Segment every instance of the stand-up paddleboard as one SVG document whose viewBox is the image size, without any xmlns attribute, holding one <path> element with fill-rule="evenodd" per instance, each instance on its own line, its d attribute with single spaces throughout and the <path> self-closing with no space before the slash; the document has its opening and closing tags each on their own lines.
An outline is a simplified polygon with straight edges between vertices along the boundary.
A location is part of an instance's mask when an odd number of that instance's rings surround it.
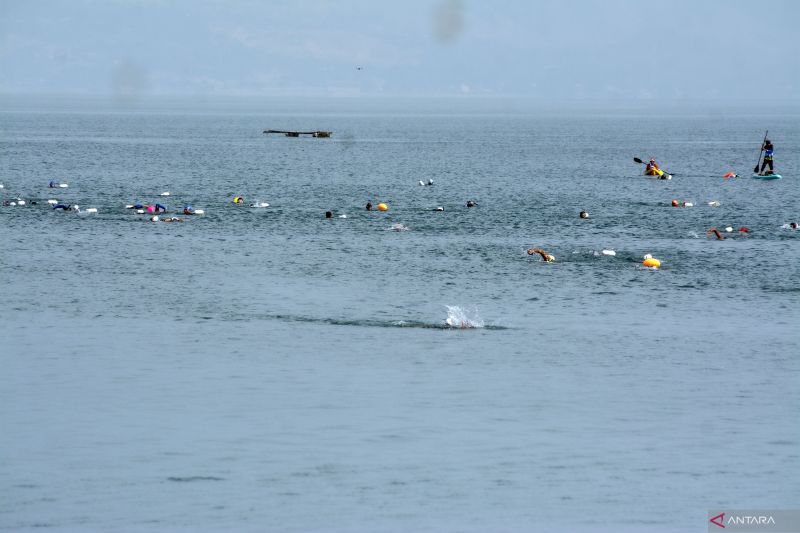
<svg viewBox="0 0 800 533">
<path fill-rule="evenodd" d="M 755 174 L 751 177 L 754 179 L 769 180 L 775 180 L 780 179 L 783 177 L 779 174 L 773 174 L 763 175 Z"/>
</svg>

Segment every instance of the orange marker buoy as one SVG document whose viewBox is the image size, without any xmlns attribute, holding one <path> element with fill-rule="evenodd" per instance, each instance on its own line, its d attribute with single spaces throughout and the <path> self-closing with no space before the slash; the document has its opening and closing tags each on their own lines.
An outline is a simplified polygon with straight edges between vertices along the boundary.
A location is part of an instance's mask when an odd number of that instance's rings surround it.
<svg viewBox="0 0 800 533">
<path fill-rule="evenodd" d="M 378 210 L 383 211 L 388 211 L 389 207 L 386 203 L 379 203 L 377 206 Z"/>
<path fill-rule="evenodd" d="M 647 267 L 658 268 L 661 266 L 661 262 L 657 259 L 651 257 L 646 259 L 645 259 L 642 264 L 643 266 Z"/>
</svg>

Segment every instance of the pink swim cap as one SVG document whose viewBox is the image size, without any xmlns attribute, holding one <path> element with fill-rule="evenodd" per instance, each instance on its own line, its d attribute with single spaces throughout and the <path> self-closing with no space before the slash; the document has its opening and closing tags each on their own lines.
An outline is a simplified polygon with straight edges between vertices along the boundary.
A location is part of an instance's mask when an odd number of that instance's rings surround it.
<svg viewBox="0 0 800 533">
<path fill-rule="evenodd" d="M 150 213 L 154 213 L 155 211 L 155 206 L 151 205 L 148 205 L 147 208 L 147 212 Z"/>
</svg>

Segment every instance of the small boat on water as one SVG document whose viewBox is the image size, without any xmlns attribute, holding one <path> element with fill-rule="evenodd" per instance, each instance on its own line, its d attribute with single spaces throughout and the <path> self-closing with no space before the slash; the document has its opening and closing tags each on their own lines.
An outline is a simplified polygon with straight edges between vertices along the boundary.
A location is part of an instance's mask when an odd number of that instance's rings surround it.
<svg viewBox="0 0 800 533">
<path fill-rule="evenodd" d="M 667 173 L 660 169 L 654 168 L 649 168 L 645 170 L 644 175 L 657 177 L 660 179 L 670 179 L 673 177 Z"/>
</svg>

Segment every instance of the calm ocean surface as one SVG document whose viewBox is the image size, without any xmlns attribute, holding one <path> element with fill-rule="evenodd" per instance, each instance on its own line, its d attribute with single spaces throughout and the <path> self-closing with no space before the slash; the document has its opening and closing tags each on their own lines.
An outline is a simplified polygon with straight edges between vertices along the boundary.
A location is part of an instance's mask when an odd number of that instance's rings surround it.
<svg viewBox="0 0 800 533">
<path fill-rule="evenodd" d="M 0 197 L 37 201 L 37 205 L 0 207 L 0 338 L 0 529 L 92 531 L 705 531 L 708 508 L 796 509 L 800 503 L 800 233 L 781 226 L 800 219 L 800 122 L 797 110 L 760 116 L 749 110 L 669 112 L 655 117 L 638 110 L 571 112 L 429 107 L 415 111 L 318 103 L 222 108 L 143 109 L 136 112 L 5 104 L 0 110 Z M 176 224 L 152 223 L 123 206 L 160 201 L 175 214 L 186 202 L 207 213 Z M 765 128 L 769 128 L 782 180 L 767 182 L 749 178 Z M 655 158 L 676 176 L 669 182 L 643 177 L 632 157 Z M 262 135 L 266 128 L 333 130 L 331 140 Z M 96 216 L 51 210 L 48 198 L 98 209 Z M 711 226 L 751 229 L 718 242 L 704 235 Z M 558 259 L 550 265 L 524 251 L 541 246 Z M 478 328 L 445 329 L 449 312 Z M 663 262 L 658 272 L 638 266 L 647 252 Z M 365 211 L 367 201 L 390 205 L 387 213 Z M 670 208 L 671 199 L 695 203 L 693 208 Z M 67 182 L 68 189 L 48 189 L 50 180 Z M 270 202 L 270 208 L 249 208 L 254 201 Z M 722 180 L 729 169 L 744 177 Z M 398 222 L 410 231 L 389 231 Z"/>
</svg>

